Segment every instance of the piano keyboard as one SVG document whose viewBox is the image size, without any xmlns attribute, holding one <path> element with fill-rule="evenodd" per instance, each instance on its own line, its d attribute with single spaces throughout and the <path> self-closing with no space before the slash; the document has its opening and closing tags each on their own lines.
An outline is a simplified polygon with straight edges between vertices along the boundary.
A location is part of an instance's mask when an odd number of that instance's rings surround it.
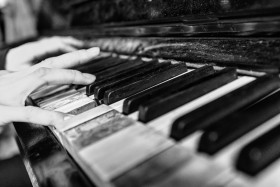
<svg viewBox="0 0 280 187">
<path fill-rule="evenodd" d="M 107 53 L 103 53 L 89 64 L 77 68 L 78 70 L 96 75 L 96 82 L 85 87 L 79 86 L 51 86 L 35 92 L 31 96 L 35 104 L 44 109 L 57 111 L 74 115 L 52 131 L 96 186 L 268 186 L 280 186 L 276 178 L 280 172 L 280 152 L 278 147 L 280 143 L 280 105 L 279 78 L 271 75 L 265 75 L 261 77 L 239 76 L 235 68 L 217 69 L 211 66 L 205 66 L 195 69 L 189 68 L 186 64 L 135 57 L 121 56 Z"/>
</svg>

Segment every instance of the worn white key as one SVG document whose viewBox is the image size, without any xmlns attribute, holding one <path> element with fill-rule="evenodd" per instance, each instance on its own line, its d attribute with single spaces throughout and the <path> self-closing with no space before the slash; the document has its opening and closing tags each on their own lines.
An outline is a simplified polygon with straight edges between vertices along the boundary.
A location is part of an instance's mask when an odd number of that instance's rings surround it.
<svg viewBox="0 0 280 187">
<path fill-rule="evenodd" d="M 55 127 L 60 131 L 63 132 L 68 130 L 87 121 L 105 113 L 114 109 L 106 105 L 101 105 L 97 107 L 87 111 L 81 114 L 75 116 L 65 121 L 65 123 L 60 126 Z"/>
<path fill-rule="evenodd" d="M 124 99 L 122 100 L 121 100 L 110 105 L 109 106 L 114 109 L 120 112 L 121 114 L 122 112 Z"/>
<path fill-rule="evenodd" d="M 58 85 L 54 85 L 50 86 L 44 87 L 43 88 L 36 91 L 31 94 L 30 97 L 34 100 L 54 94 L 61 91 L 69 89 L 69 85 L 62 85 L 64 86 Z"/>
<path fill-rule="evenodd" d="M 70 97 L 74 95 L 80 94 L 80 93 L 73 89 L 69 90 L 65 92 L 55 95 L 55 96 L 43 98 L 36 101 L 37 105 L 40 105 L 38 106 L 42 107 L 53 104 L 56 102 L 57 102 L 68 97 Z"/>
<path fill-rule="evenodd" d="M 73 102 L 63 106 L 56 109 L 54 110 L 56 111 L 64 113 L 68 113 L 76 109 L 86 105 L 92 104 L 93 107 L 96 107 L 97 106 L 96 102 L 87 97 L 83 98 L 79 100 Z"/>
<path fill-rule="evenodd" d="M 86 86 L 83 87 L 79 89 L 76 90 L 81 93 L 86 95 Z"/>
<path fill-rule="evenodd" d="M 64 134 L 67 139 L 72 142 L 73 146 L 75 146 L 77 150 L 78 149 L 82 148 L 88 145 L 98 141 L 119 131 L 135 123 L 136 122 L 132 120 L 121 114 L 117 111 L 115 110 L 111 110 L 90 120 L 78 125 L 73 128 L 66 131 L 64 131 Z"/>
<path fill-rule="evenodd" d="M 214 164 L 208 159 L 202 156 L 193 154 L 195 155 L 186 163 L 187 164 L 182 165 L 179 169 L 175 171 L 170 175 L 166 176 L 160 180 L 152 187 L 168 187 L 172 186 L 181 187 L 187 187 L 185 186 L 192 187 L 205 186 L 209 187 L 211 186 L 215 187 L 219 186 L 223 186 L 229 182 L 227 180 L 217 181 L 210 183 L 209 183 L 213 178 L 217 176 L 217 174 L 224 170 L 223 168 L 219 166 Z"/>
<path fill-rule="evenodd" d="M 52 102 L 43 106 L 39 106 L 42 108 L 48 110 L 54 110 L 64 106 L 72 103 L 78 100 L 85 99 L 83 98 L 88 98 L 87 96 L 78 92 L 79 93 L 74 94 L 70 96 L 68 96 L 62 99 L 57 100 L 59 101 Z"/>
<path fill-rule="evenodd" d="M 83 149 L 79 151 L 79 155 L 82 160 L 90 167 L 93 173 L 97 173 L 103 180 L 108 181 L 114 178 L 131 169 L 140 163 L 164 150 L 172 146 L 173 145 L 172 141 L 168 140 L 163 136 L 146 127 L 141 124 L 135 122 L 135 124 L 111 135 L 103 139 L 92 145 L 90 145 Z"/>
</svg>

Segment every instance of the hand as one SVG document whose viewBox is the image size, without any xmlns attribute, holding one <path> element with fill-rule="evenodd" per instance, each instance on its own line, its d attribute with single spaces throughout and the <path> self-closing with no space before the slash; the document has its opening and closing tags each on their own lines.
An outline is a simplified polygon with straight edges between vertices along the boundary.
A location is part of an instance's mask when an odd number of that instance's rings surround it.
<svg viewBox="0 0 280 187">
<path fill-rule="evenodd" d="M 7 55 L 6 60 L 6 69 L 11 71 L 15 71 L 22 70 L 28 68 L 34 64 L 34 63 L 39 62 L 51 56 L 56 56 L 60 54 L 71 52 L 75 51 L 82 48 L 87 47 L 84 42 L 81 41 L 71 37 L 50 37 L 52 38 L 47 38 L 39 40 L 39 41 L 27 43 L 15 48 L 10 49 Z"/>
<path fill-rule="evenodd" d="M 0 125 L 4 125 L 15 121 L 22 122 L 26 122 L 44 125 L 53 125 L 55 126 L 63 122 L 65 117 L 70 117 L 66 114 L 59 113 L 57 112 L 44 110 L 33 106 L 24 106 L 26 100 L 30 93 L 39 88 L 46 85 L 80 84 L 84 85 L 92 83 L 95 79 L 95 76 L 79 72 L 80 71 L 61 69 L 59 68 L 67 68 L 88 62 L 89 61 L 96 57 L 99 52 L 99 48 L 92 48 L 88 50 L 82 50 L 70 53 L 53 58 L 48 59 L 24 71 L 12 72 L 4 71 L 0 72 Z"/>
</svg>

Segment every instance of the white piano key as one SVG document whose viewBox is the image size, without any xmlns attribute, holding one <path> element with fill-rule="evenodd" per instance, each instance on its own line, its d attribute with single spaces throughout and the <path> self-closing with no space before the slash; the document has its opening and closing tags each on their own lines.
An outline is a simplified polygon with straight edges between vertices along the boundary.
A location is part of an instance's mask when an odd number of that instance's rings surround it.
<svg viewBox="0 0 280 187">
<path fill-rule="evenodd" d="M 235 162 L 237 155 L 243 146 L 268 131 L 274 127 L 279 124 L 280 120 L 280 114 L 272 118 L 255 129 L 252 130 L 227 146 L 212 157 L 214 162 L 221 164 L 227 167 L 232 167 Z"/>
<path fill-rule="evenodd" d="M 169 148 L 140 164 L 133 168 L 133 169 L 114 179 L 113 182 L 116 187 L 128 187 L 135 186 L 140 187 L 149 186 L 155 184 L 159 181 L 168 176 L 178 169 L 187 162 L 191 161 L 194 156 L 191 152 L 177 145 L 173 145 L 173 146 Z"/>
<path fill-rule="evenodd" d="M 232 187 L 233 186 L 237 183 L 241 185 L 239 186 L 244 186 L 264 187 L 271 186 L 276 187 L 280 187 L 279 179 L 280 169 L 280 159 L 278 159 L 265 169 L 257 175 L 255 176 L 249 176 L 245 174 L 240 172 L 237 178 L 230 183 L 229 182 L 228 187 Z"/>
<path fill-rule="evenodd" d="M 228 185 L 229 186 L 262 186 L 261 183 L 266 184 L 264 183 L 271 184 L 271 181 L 267 181 L 265 180 L 270 177 L 266 177 L 271 175 L 270 173 L 274 174 L 275 171 L 270 171 L 275 169 L 266 169 L 258 176 L 256 178 L 248 176 L 245 174 L 236 170 L 235 165 L 236 159 L 240 151 L 245 145 L 274 127 L 280 122 L 280 114 L 264 123 L 260 126 L 241 137 L 223 149 L 213 156 L 204 155 L 213 161 L 214 164 L 219 165 L 225 169 L 223 172 L 223 176 L 230 176 L 235 179 L 233 179 Z M 277 167 L 276 169 L 279 173 L 280 171 L 280 163 L 279 166 L 279 170 Z M 219 178 L 215 179 L 219 181 Z M 261 176 L 266 176 L 264 177 L 259 177 Z M 273 164 L 271 167 L 273 168 Z"/>
<path fill-rule="evenodd" d="M 239 177 L 238 176 L 236 173 L 230 172 L 227 169 L 220 166 L 217 166 L 221 168 L 221 170 L 215 174 L 217 175 L 215 176 L 214 176 L 207 182 L 205 186 L 209 187 L 212 186 L 217 186 L 216 184 L 220 184 L 218 186 L 226 186 L 230 184 L 234 184 L 237 187 L 241 187 L 243 186 L 239 184 L 241 183 L 232 182 L 237 180 L 235 179 Z"/>
<path fill-rule="evenodd" d="M 76 151 L 78 151 L 89 145 L 91 145 L 111 135 L 128 127 L 135 124 L 135 121 L 132 120 L 121 114 L 117 111 L 116 110 L 112 110 L 110 111 L 105 113 L 101 115 L 83 123 L 78 125 L 73 128 L 63 132 L 66 139 L 70 141 L 72 146 L 75 147 Z"/>
<path fill-rule="evenodd" d="M 180 145 L 191 150 L 197 150 L 198 144 L 198 143 L 203 132 L 202 131 L 198 131 L 194 133 L 193 133 L 177 144 L 181 144 Z"/>
<path fill-rule="evenodd" d="M 109 111 L 113 110 L 114 109 L 106 105 L 101 105 L 97 107 L 87 111 L 81 114 L 75 116 L 67 120 L 66 120 L 64 124 L 61 124 L 61 126 L 57 126 L 56 129 L 62 132 L 66 131 L 89 120 L 101 115 Z"/>
<path fill-rule="evenodd" d="M 92 145 L 90 145 L 80 151 L 79 150 L 79 155 L 82 160 L 91 168 L 92 172 L 97 173 L 105 181 L 109 181 L 114 178 L 131 169 L 140 163 L 164 150 L 165 150 L 173 145 L 172 141 L 169 140 L 150 129 L 138 123 L 127 128 L 103 139 Z"/>
<path fill-rule="evenodd" d="M 129 114 L 128 117 L 136 121 L 138 120 L 138 117 L 139 113 L 137 110 L 136 112 Z"/>
<path fill-rule="evenodd" d="M 157 183 L 153 186 L 156 187 L 168 187 L 172 186 L 181 187 L 199 187 L 204 186 L 211 187 L 224 186 L 229 182 L 226 178 L 223 180 L 218 181 L 210 182 L 214 178 L 225 169 L 223 168 L 218 165 L 214 164 L 208 159 L 202 156 L 196 155 L 194 153 L 194 155 L 187 163 L 183 165 L 177 170 L 170 175 L 163 178 Z"/>
<path fill-rule="evenodd" d="M 58 100 L 59 101 L 52 102 L 40 107 L 47 110 L 54 110 L 64 106 L 72 103 L 78 100 L 85 99 L 83 98 L 88 98 L 87 96 L 78 92 L 79 93 L 76 93 L 72 95 L 68 96 Z"/>
<path fill-rule="evenodd" d="M 42 107 L 53 104 L 54 103 L 66 98 L 77 94 L 81 94 L 80 93 L 73 89 L 67 91 L 66 92 L 60 93 L 51 97 L 42 98 L 36 101 L 36 104 L 40 106 L 41 107 Z"/>
<path fill-rule="evenodd" d="M 94 100 L 95 98 L 95 96 L 93 95 L 89 95 L 91 96 L 87 96 L 91 99 Z"/>
<path fill-rule="evenodd" d="M 44 87 L 40 89 L 35 91 L 31 94 L 30 93 L 30 97 L 34 100 L 44 97 L 51 95 L 64 90 L 67 90 L 71 87 L 68 85 L 62 85 L 64 86 L 58 85 L 52 85 L 50 86 Z"/>
<path fill-rule="evenodd" d="M 114 109 L 120 112 L 121 114 L 122 112 L 124 99 L 122 100 L 121 100 L 110 105 L 109 106 Z"/>
<path fill-rule="evenodd" d="M 87 97 L 80 99 L 76 101 L 75 101 L 63 106 L 56 109 L 55 110 L 55 111 L 65 113 L 67 113 L 81 107 L 89 104 L 92 103 L 96 106 L 97 106 L 96 102 Z"/>
<path fill-rule="evenodd" d="M 79 89 L 76 90 L 81 93 L 86 95 L 86 86 L 83 87 Z"/>
</svg>

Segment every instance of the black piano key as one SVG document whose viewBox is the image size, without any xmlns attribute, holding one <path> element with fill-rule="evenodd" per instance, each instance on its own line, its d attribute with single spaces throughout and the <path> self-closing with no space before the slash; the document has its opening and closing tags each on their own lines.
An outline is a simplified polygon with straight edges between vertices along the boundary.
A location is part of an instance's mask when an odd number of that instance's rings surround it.
<svg viewBox="0 0 280 187">
<path fill-rule="evenodd" d="M 114 80 L 118 80 L 123 77 L 130 75 L 130 74 L 140 70 L 141 69 L 147 67 L 147 68 L 151 68 L 153 67 L 155 63 L 153 62 L 149 63 L 145 63 L 137 64 L 126 66 L 120 69 L 113 70 L 112 72 L 101 74 L 101 73 L 100 71 L 98 74 L 96 74 L 97 78 L 95 82 L 91 84 L 86 86 L 86 94 L 89 96 L 94 94 L 94 90 L 96 86 L 113 81 Z M 134 63 L 133 61 L 131 64 Z M 116 69 L 118 67 L 117 65 Z M 100 75 L 98 75 L 99 73 L 100 73 Z"/>
<path fill-rule="evenodd" d="M 167 68 L 167 70 L 159 72 L 157 72 L 151 76 L 147 76 L 143 79 L 141 79 L 137 81 L 127 85 L 124 85 L 120 87 L 112 89 L 106 91 L 104 97 L 104 103 L 106 104 L 110 104 L 120 100 L 137 93 L 146 89 L 152 87 L 165 81 L 181 74 L 187 71 L 187 66 L 184 64 L 180 64 L 176 65 L 172 65 L 172 66 Z"/>
<path fill-rule="evenodd" d="M 132 60 L 126 61 L 122 63 L 115 66 L 104 69 L 95 73 L 92 70 L 92 75 L 93 73 L 96 77 L 96 78 L 95 82 L 91 84 L 86 86 L 86 91 L 86 94 L 89 96 L 93 94 L 93 90 L 94 86 L 105 80 L 110 78 L 115 77 L 120 74 L 130 70 L 133 69 L 138 68 L 138 66 L 144 65 L 143 61 L 140 59 L 135 59 L 137 60 Z M 75 87 L 77 88 L 75 89 L 81 89 L 79 88 L 85 87 L 84 85 L 80 85 Z"/>
<path fill-rule="evenodd" d="M 239 170 L 252 176 L 257 174 L 260 172 L 280 157 L 280 125 L 279 125 L 269 131 L 248 144 L 244 147 L 242 149 L 239 154 L 237 158 L 236 167 Z"/>
<path fill-rule="evenodd" d="M 210 154 L 214 154 L 229 144 L 248 132 L 257 127 L 263 123 L 276 115 L 280 112 L 280 92 L 277 92 L 272 95 L 264 99 L 245 110 L 237 111 L 221 120 L 214 125 L 206 129 L 201 138 L 198 146 L 198 150 Z"/>
<path fill-rule="evenodd" d="M 127 61 L 127 59 L 123 59 L 115 57 L 109 57 L 107 58 L 106 58 L 97 62 L 91 63 L 90 65 L 90 63 L 86 66 L 83 67 L 79 69 L 78 70 L 84 73 L 95 74 L 98 72 L 114 66 L 116 66 Z"/>
<path fill-rule="evenodd" d="M 155 74 L 158 70 L 159 72 L 169 68 L 171 64 L 169 63 L 158 63 L 153 65 L 145 67 L 129 73 L 117 79 L 112 79 L 105 82 L 99 85 L 95 86 L 94 91 L 94 93 L 95 99 L 102 100 L 104 96 L 106 90 L 116 87 L 121 87 L 119 86 L 127 85 L 134 82 L 138 80 L 140 80 L 147 76 Z"/>
<path fill-rule="evenodd" d="M 206 66 L 201 68 L 200 68 L 188 73 L 182 75 L 173 79 L 167 81 L 152 88 L 134 95 L 126 99 L 125 100 L 123 106 L 123 113 L 126 114 L 126 115 L 136 111 L 140 105 L 142 103 L 165 92 L 172 92 L 172 91 L 181 89 L 181 88 L 189 86 L 193 84 L 214 73 L 216 71 L 210 66 Z"/>
<path fill-rule="evenodd" d="M 236 79 L 237 79 L 237 74 L 235 69 L 231 68 L 227 68 L 223 70 L 212 75 L 205 81 L 199 84 L 183 90 L 179 92 L 170 94 L 169 93 L 163 94 L 140 105 L 139 110 L 139 121 L 146 123 L 154 119 L 159 116 L 164 114 L 188 102 L 205 94 L 226 84 Z"/>
<path fill-rule="evenodd" d="M 106 56 L 99 56 L 96 58 L 95 58 L 89 62 L 86 63 L 82 65 L 79 65 L 75 67 L 74 68 L 80 71 L 82 71 L 88 69 L 88 67 L 93 66 L 95 64 L 96 64 L 101 61 L 105 61 L 110 59 L 112 58 L 114 58 L 110 55 Z"/>
<path fill-rule="evenodd" d="M 109 78 L 102 79 L 98 79 L 93 83 L 89 85 L 86 86 L 86 94 L 89 96 L 94 94 L 94 89 L 98 86 L 109 83 L 109 82 L 113 82 L 122 79 L 124 77 L 129 76 L 139 70 L 148 66 L 150 67 L 152 67 L 148 65 L 150 64 L 144 64 L 137 66 L 120 73 L 107 77 Z"/>
<path fill-rule="evenodd" d="M 106 79 L 116 74 L 122 73 L 122 72 L 135 67 L 143 64 L 144 62 L 140 59 L 139 58 L 135 60 L 128 60 L 125 62 L 112 67 L 110 67 L 101 71 L 96 73 L 95 76 L 96 74 L 97 79 Z"/>
<path fill-rule="evenodd" d="M 176 140 L 180 140 L 197 130 L 206 128 L 226 116 L 232 113 L 237 110 L 247 106 L 257 100 L 275 90 L 279 87 L 279 78 L 275 76 L 263 76 L 250 83 L 219 98 L 207 104 L 180 117 L 173 122 L 170 136 Z"/>
<path fill-rule="evenodd" d="M 94 92 L 95 98 L 101 100 L 103 100 L 105 92 L 106 91 L 112 89 L 116 89 L 120 87 L 135 83 L 136 82 L 144 79 L 147 77 L 149 77 L 164 71 L 170 68 L 173 65 L 170 63 L 157 63 L 152 66 L 148 66 L 142 69 L 140 69 L 135 72 L 131 72 L 128 74 L 116 80 L 111 80 L 107 81 L 104 83 L 95 87 Z"/>
<path fill-rule="evenodd" d="M 137 69 L 141 67 L 142 66 L 146 66 L 144 65 L 148 63 L 145 63 L 140 59 L 139 58 L 134 60 L 129 60 L 127 61 L 112 67 L 110 67 L 101 71 L 95 73 L 93 74 L 97 77 L 96 78 L 95 82 L 87 86 L 87 95 L 92 95 L 93 93 L 94 86 L 95 86 L 103 82 L 108 79 L 117 77 L 122 74 L 130 71 L 134 69 Z"/>
</svg>

